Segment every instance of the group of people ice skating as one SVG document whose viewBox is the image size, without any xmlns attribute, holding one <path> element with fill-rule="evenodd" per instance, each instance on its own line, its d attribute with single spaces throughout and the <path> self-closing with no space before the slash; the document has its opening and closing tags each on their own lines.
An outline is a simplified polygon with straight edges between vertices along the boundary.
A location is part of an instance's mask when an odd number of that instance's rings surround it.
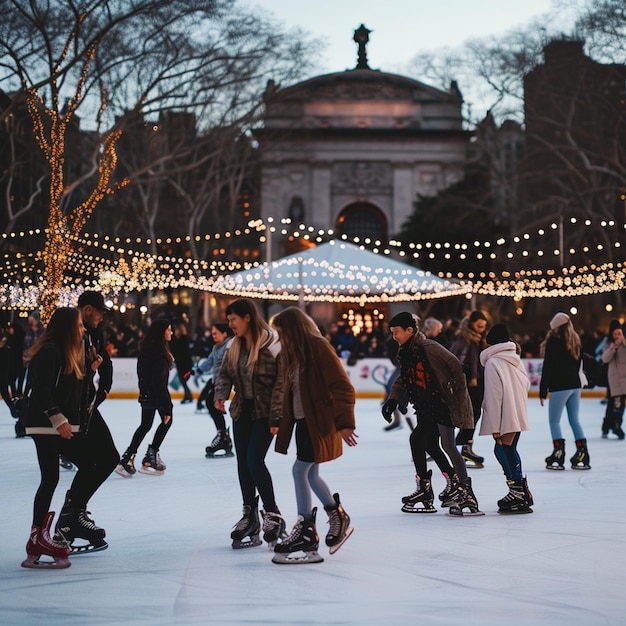
<svg viewBox="0 0 626 626">
<path fill-rule="evenodd" d="M 227 324 L 215 324 L 212 329 L 214 346 L 206 371 L 210 378 L 198 401 L 206 402 L 218 432 L 205 454 L 231 456 L 234 440 L 243 511 L 231 534 L 233 549 L 260 546 L 264 540 L 273 550 L 275 563 L 321 562 L 313 493 L 328 515 L 329 529 L 324 541 L 332 555 L 353 532 L 338 493 L 333 493 L 319 473 L 320 464 L 341 456 L 343 444 L 355 447 L 355 393 L 342 363 L 313 320 L 298 308 L 287 308 L 265 323 L 252 300 L 239 299 L 226 308 Z M 155 319 L 141 344 L 137 364 L 141 421 L 125 453 L 120 457 L 98 408 L 112 384 L 112 364 L 102 343 L 100 324 L 108 308 L 98 292 L 83 292 L 76 308 L 59 308 L 28 355 L 29 375 L 24 420 L 26 431 L 34 440 L 42 478 L 35 497 L 32 526 L 24 568 L 68 568 L 69 554 L 106 549 L 105 532 L 89 516 L 88 501 L 114 469 L 125 478 L 134 476 L 137 450 L 149 432 L 158 412 L 160 423 L 142 461 L 140 471 L 161 476 L 166 468 L 158 451 L 172 425 L 172 402 L 168 389 L 169 372 L 174 360 L 168 345 L 173 331 L 168 319 Z M 460 339 L 448 349 L 422 332 L 418 316 L 407 312 L 396 314 L 388 324 L 397 347 L 398 374 L 381 409 L 387 422 L 411 403 L 419 420 L 409 439 L 416 475 L 416 491 L 402 498 L 402 512 L 435 513 L 432 471 L 427 469 L 427 453 L 436 463 L 444 480 L 439 500 L 452 516 L 482 515 L 466 467 L 482 467 L 484 460 L 472 450 L 474 433 L 481 415 L 480 434 L 493 436 L 494 454 L 505 476 L 509 492 L 497 502 L 500 513 L 531 513 L 533 502 L 517 448 L 521 432 L 528 429 L 526 402 L 530 382 L 521 363 L 519 346 L 510 339 L 506 325 L 496 324 L 488 332 L 486 315 L 475 311 L 463 321 Z M 558 312 L 553 318 L 544 345 L 545 358 L 540 388 L 541 405 L 549 395 L 549 422 L 555 450 L 546 459 L 546 469 L 564 469 L 565 447 L 560 427 L 561 414 L 566 409 L 577 447 L 570 461 L 572 469 L 590 470 L 588 449 L 578 415 L 582 379 L 580 340 L 568 315 Z M 612 323 L 610 336 L 601 358 L 608 366 L 610 396 L 603 431 L 625 438 L 621 427 L 626 395 L 626 347 L 620 323 Z M 290 533 L 275 498 L 273 481 L 264 459 L 275 437 L 275 451 L 286 454 L 293 438 L 297 456 L 292 469 L 298 518 Z M 54 512 L 48 511 L 59 478 L 59 454 L 67 457 L 78 469 L 53 532 Z M 232 419 L 233 442 L 225 423 L 226 402 L 234 391 L 229 410 Z"/>
</svg>

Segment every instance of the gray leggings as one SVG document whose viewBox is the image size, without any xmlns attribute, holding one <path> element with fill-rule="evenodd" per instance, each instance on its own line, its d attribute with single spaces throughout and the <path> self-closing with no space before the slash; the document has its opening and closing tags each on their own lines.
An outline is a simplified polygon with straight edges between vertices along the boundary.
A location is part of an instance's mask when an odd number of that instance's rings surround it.
<svg viewBox="0 0 626 626">
<path fill-rule="evenodd" d="M 438 426 L 442 448 L 448 456 L 460 481 L 464 483 L 467 479 L 466 465 L 455 443 L 455 431 L 453 427 L 447 427 L 438 423 Z"/>
<path fill-rule="evenodd" d="M 319 464 L 311 462 L 305 462 L 300 460 L 296 460 L 293 466 L 292 471 L 294 482 L 298 514 L 306 518 L 310 518 L 312 514 L 312 499 L 311 492 L 313 491 L 325 507 L 330 507 L 335 505 L 330 489 L 325 482 L 319 475 Z"/>
</svg>

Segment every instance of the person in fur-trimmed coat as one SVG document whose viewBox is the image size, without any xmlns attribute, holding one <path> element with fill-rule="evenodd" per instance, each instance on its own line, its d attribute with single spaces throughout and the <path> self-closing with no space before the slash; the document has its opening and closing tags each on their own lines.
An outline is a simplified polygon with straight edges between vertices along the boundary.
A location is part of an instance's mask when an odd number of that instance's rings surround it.
<svg viewBox="0 0 626 626">
<path fill-rule="evenodd" d="M 488 346 L 480 353 L 480 359 L 484 369 L 485 390 L 482 406 L 482 420 L 479 435 L 492 435 L 495 442 L 494 453 L 505 474 L 509 491 L 505 497 L 498 501 L 499 513 L 532 513 L 533 499 L 522 471 L 522 462 L 517 450 L 517 446 L 521 432 L 528 430 L 527 407 L 527 397 L 530 384 L 526 371 L 521 361 L 519 348 L 515 342 L 510 340 L 508 330 L 504 324 L 496 324 L 488 333 L 486 339 Z"/>
</svg>

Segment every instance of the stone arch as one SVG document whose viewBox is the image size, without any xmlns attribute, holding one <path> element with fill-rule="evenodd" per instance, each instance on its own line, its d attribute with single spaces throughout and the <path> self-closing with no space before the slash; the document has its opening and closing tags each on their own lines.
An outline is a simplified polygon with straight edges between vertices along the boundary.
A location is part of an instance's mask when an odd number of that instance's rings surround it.
<svg viewBox="0 0 626 626">
<path fill-rule="evenodd" d="M 370 202 L 362 201 L 357 201 L 349 204 L 340 212 L 336 220 L 335 227 L 335 232 L 339 235 L 346 235 L 349 241 L 357 237 L 361 241 L 366 238 L 384 241 L 388 240 L 388 221 L 385 215 L 380 208 Z"/>
</svg>

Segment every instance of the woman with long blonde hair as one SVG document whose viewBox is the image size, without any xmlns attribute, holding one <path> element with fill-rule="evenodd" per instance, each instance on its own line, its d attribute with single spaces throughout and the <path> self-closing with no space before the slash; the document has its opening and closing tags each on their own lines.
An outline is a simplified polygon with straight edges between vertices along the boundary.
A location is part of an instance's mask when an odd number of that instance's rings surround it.
<svg viewBox="0 0 626 626">
<path fill-rule="evenodd" d="M 248 299 L 238 299 L 227 306 L 226 313 L 228 323 L 234 335 L 227 348 L 215 386 L 214 405 L 218 411 L 225 412 L 225 403 L 234 388 L 234 396 L 229 408 L 233 423 L 233 436 L 237 458 L 238 474 L 243 502 L 243 515 L 231 533 L 232 545 L 235 549 L 260 545 L 259 535 L 261 528 L 258 511 L 259 495 L 264 505 L 263 516 L 263 538 L 272 548 L 285 532 L 285 522 L 276 503 L 272 479 L 264 460 L 273 437 L 268 426 L 273 394 L 278 372 L 278 357 L 280 346 L 277 335 L 261 317 L 253 301 Z"/>
<path fill-rule="evenodd" d="M 587 470 L 591 469 L 589 463 L 590 459 L 585 436 L 579 418 L 579 409 L 582 383 L 580 375 L 581 363 L 581 341 L 572 324 L 570 316 L 560 311 L 550 320 L 550 328 L 541 348 L 544 356 L 539 396 L 542 407 L 546 398 L 550 394 L 548 409 L 550 429 L 554 448 L 552 454 L 545 459 L 546 469 L 563 470 L 565 457 L 565 440 L 562 436 L 560 423 L 563 410 L 567 409 L 568 421 L 575 437 L 576 452 L 570 459 L 572 469 Z"/>
<path fill-rule="evenodd" d="M 329 529 L 325 541 L 332 555 L 351 534 L 350 518 L 342 507 L 338 493 L 333 494 L 326 483 L 319 475 L 319 464 L 336 459 L 342 454 L 342 442 L 349 446 L 357 445 L 354 415 L 355 391 L 340 361 L 331 345 L 321 334 L 313 319 L 297 308 L 291 306 L 274 316 L 270 323 L 278 332 L 281 343 L 280 365 L 275 410 L 270 419 L 271 431 L 277 435 L 276 451 L 286 455 L 295 426 L 296 460 L 292 469 L 295 487 L 298 518 L 289 537 L 276 546 L 274 562 L 283 563 L 318 562 L 323 560 L 317 553 L 319 538 L 316 528 L 316 508 L 312 507 L 311 491 L 319 498 L 329 519 Z M 299 558 L 292 555 L 304 551 L 304 556 Z"/>
</svg>

